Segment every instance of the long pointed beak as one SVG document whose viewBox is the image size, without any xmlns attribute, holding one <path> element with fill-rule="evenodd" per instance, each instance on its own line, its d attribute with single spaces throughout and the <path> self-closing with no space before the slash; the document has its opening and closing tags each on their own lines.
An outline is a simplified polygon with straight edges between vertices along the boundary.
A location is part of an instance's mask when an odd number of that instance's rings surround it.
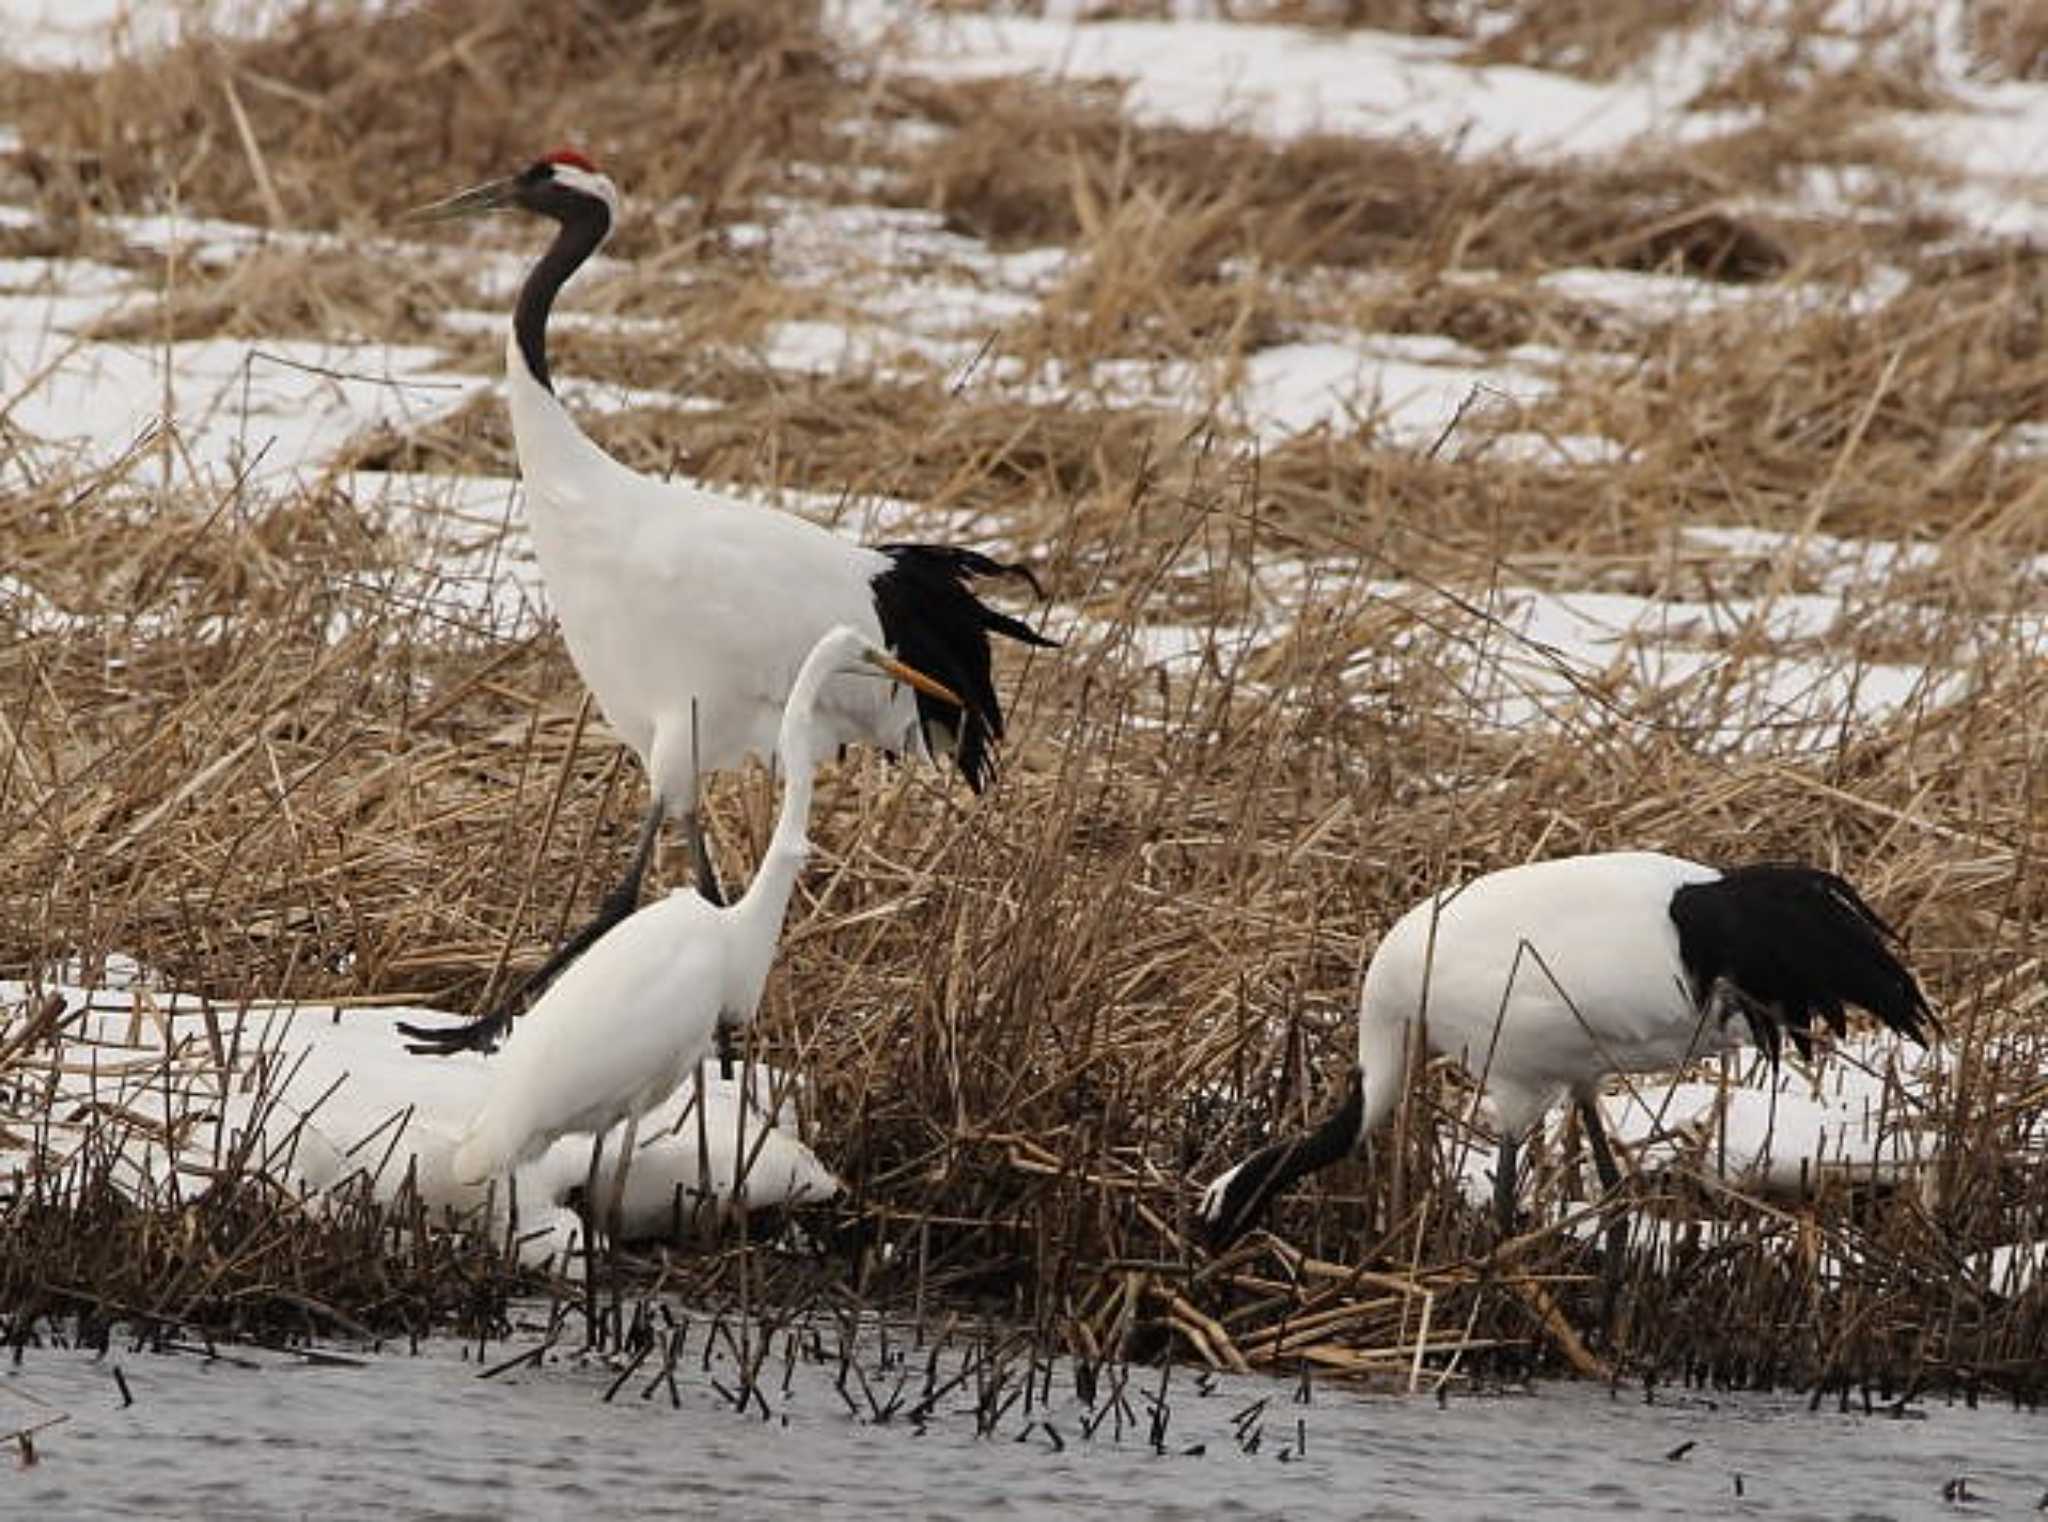
<svg viewBox="0 0 2048 1522">
<path fill-rule="evenodd" d="M 407 223 L 437 222 L 486 213 L 514 205 L 519 184 L 515 178 L 506 178 L 475 186 L 443 200 L 406 212 L 400 220 Z"/>
<path fill-rule="evenodd" d="M 862 657 L 881 672 L 933 698 L 961 709 L 966 707 L 962 698 L 949 687 L 924 673 L 877 649 L 869 648 Z"/>
</svg>

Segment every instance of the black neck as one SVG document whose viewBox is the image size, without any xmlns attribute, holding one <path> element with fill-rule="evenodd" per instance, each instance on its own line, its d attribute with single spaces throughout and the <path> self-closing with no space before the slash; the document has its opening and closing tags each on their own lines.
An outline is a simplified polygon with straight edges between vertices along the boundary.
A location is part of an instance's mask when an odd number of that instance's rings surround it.
<svg viewBox="0 0 2048 1522">
<path fill-rule="evenodd" d="M 529 272 L 521 291 L 514 316 L 515 336 L 530 373 L 543 388 L 553 391 L 546 351 L 546 324 L 556 295 L 605 238 L 610 228 L 610 212 L 599 200 L 578 196 L 559 217 L 560 229 L 550 246 Z"/>
<path fill-rule="evenodd" d="M 1359 1143 L 1363 1120 L 1363 1072 L 1354 1065 L 1344 1102 L 1313 1130 L 1267 1147 L 1245 1162 L 1227 1188 L 1216 1217 L 1207 1226 L 1211 1248 L 1219 1250 L 1242 1235 L 1255 1222 L 1271 1198 L 1300 1179 L 1348 1156 Z"/>
</svg>

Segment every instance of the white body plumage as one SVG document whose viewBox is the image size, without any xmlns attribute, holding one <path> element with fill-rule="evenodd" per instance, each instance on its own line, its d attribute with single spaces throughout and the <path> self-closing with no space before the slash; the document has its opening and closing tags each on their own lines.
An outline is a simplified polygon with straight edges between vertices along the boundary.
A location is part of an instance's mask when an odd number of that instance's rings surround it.
<svg viewBox="0 0 2048 1522">
<path fill-rule="evenodd" d="M 687 887 L 649 904 L 624 920 L 564 972 L 518 1026 L 517 1038 L 494 1060 L 490 1094 L 459 1142 L 452 1167 L 459 1182 L 477 1183 L 536 1158 L 562 1135 L 603 1131 L 664 1101 L 711 1049 L 720 1017 L 745 1019 L 757 1005 L 775 945 L 721 922 L 738 911 L 715 908 Z"/>
<path fill-rule="evenodd" d="M 814 743 L 816 703 L 828 679 L 871 668 L 946 701 L 952 695 L 940 684 L 895 660 L 853 628 L 838 627 L 818 639 L 797 672 L 779 728 L 777 752 L 784 766 L 784 794 L 764 857 L 745 895 L 729 906 L 714 905 L 685 888 L 624 918 L 570 965 L 519 1024 L 517 1038 L 495 1064 L 490 1093 L 456 1148 L 453 1171 L 461 1182 L 475 1182 L 528 1160 L 565 1133 L 603 1131 L 641 1115 L 665 1099 L 711 1049 L 717 1027 L 751 1021 L 770 970 L 789 896 L 808 849 L 806 827 L 813 789 L 812 768 L 795 763 Z"/>
<path fill-rule="evenodd" d="M 1564 1096 L 1590 1094 L 1608 1073 L 1666 1070 L 1741 1037 L 1703 1014 L 1690 987 L 1669 905 L 1678 888 L 1719 878 L 1715 869 L 1664 854 L 1634 852 L 1576 856 L 1509 867 L 1443 892 L 1407 910 L 1383 939 L 1364 977 L 1359 1021 L 1359 1060 L 1365 1080 L 1365 1130 L 1390 1115 L 1404 1077 L 1403 1056 L 1410 1026 L 1424 1018 L 1430 1051 L 1451 1057 L 1482 1083 L 1506 1131 L 1523 1135 Z"/>
<path fill-rule="evenodd" d="M 656 796 L 673 811 L 693 807 L 699 775 L 773 755 L 783 703 L 801 663 L 824 631 L 845 624 L 879 646 L 885 642 L 870 585 L 890 567 L 889 557 L 794 515 L 644 476 L 618 463 L 588 438 L 553 393 L 536 381 L 514 336 L 507 343 L 507 385 L 530 527 L 540 567 L 571 656 L 613 729 L 640 757 Z M 810 765 L 849 742 L 923 756 L 926 747 L 913 695 L 895 684 L 843 679 L 829 684 L 819 700 Z"/>
</svg>

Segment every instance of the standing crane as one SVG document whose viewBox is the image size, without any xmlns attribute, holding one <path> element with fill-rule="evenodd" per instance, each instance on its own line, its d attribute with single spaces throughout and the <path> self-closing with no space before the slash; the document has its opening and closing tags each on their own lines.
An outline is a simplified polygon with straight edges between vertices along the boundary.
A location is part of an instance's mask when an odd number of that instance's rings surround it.
<svg viewBox="0 0 2048 1522">
<path fill-rule="evenodd" d="M 652 793 L 626 875 L 604 898 L 596 918 L 562 944 L 497 1010 L 464 1026 L 436 1031 L 402 1026 L 415 1051 L 493 1050 L 520 1004 L 634 909 L 665 818 L 679 816 L 689 841 L 699 891 L 721 901 L 697 809 L 699 775 L 768 755 L 796 672 L 823 632 L 850 626 L 960 696 L 958 708 L 902 686 L 837 682 L 820 692 L 805 748 L 782 763 L 805 772 L 848 742 L 951 759 L 977 793 L 989 782 L 1004 721 L 991 673 L 990 633 L 1042 648 L 1056 643 L 979 600 L 972 587 L 978 577 L 1017 576 L 1039 589 L 1028 568 L 948 545 L 856 543 L 799 516 L 642 475 L 614 460 L 581 429 L 553 391 L 546 346 L 548 316 L 559 290 L 611 234 L 621 203 L 612 181 L 581 153 L 560 149 L 510 177 L 471 189 L 414 214 L 431 221 L 513 208 L 550 219 L 558 232 L 526 277 L 515 308 L 506 354 L 509 406 L 536 554 L 571 656 L 612 727 L 639 756 Z"/>
<path fill-rule="evenodd" d="M 1428 1050 L 1459 1062 L 1491 1099 L 1500 1121 L 1494 1204 L 1503 1236 L 1513 1232 L 1518 1144 L 1560 1099 L 1575 1101 L 1602 1184 L 1611 1195 L 1622 1181 L 1594 1103 L 1599 1084 L 1609 1074 L 1669 1070 L 1740 1042 L 1741 1024 L 1775 1063 L 1785 1036 L 1808 1054 L 1816 1020 L 1840 1035 L 1847 1005 L 1858 1005 L 1923 1047 L 1935 1021 L 1920 987 L 1886 942 L 1897 937 L 1848 882 L 1835 874 L 1803 865 L 1759 864 L 1721 870 L 1661 853 L 1629 852 L 1580 855 L 1514 866 L 1435 895 L 1402 915 L 1375 951 L 1363 981 L 1357 1059 L 1341 1106 L 1313 1130 L 1268 1146 L 1212 1181 L 1199 1209 L 1209 1242 L 1220 1249 L 1249 1229 L 1272 1197 L 1304 1176 L 1346 1157 L 1392 1113 L 1405 1078 L 1410 1026 L 1421 1023 Z"/>
</svg>

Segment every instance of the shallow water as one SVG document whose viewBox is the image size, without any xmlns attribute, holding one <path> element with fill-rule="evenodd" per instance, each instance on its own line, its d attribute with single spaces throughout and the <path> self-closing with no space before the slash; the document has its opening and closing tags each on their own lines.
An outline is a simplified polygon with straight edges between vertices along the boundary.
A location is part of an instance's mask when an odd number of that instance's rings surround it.
<svg viewBox="0 0 2048 1522">
<path fill-rule="evenodd" d="M 1526 1394 L 1429 1399 L 1355 1393 L 1320 1383 L 1302 1406 L 1291 1381 L 1215 1380 L 1205 1395 L 1185 1368 L 1172 1372 L 1164 1455 L 1147 1445 L 1145 1395 L 1157 1391 L 1159 1371 L 1132 1369 L 1127 1392 L 1139 1424 L 1083 1437 L 1069 1369 L 1056 1371 L 1051 1418 L 1065 1451 L 1014 1406 L 994 1439 L 976 1439 L 971 1396 L 942 1404 L 925 1430 L 855 1421 L 835 1391 L 835 1364 L 795 1366 L 785 1394 L 778 1354 L 763 1381 L 772 1419 L 737 1414 L 712 1381 L 731 1382 L 729 1362 L 704 1370 L 694 1349 L 677 1365 L 677 1407 L 664 1389 L 642 1397 L 656 1359 L 604 1403 L 613 1369 L 570 1355 L 484 1381 L 464 1349 L 440 1342 L 418 1354 L 359 1355 L 360 1367 L 321 1366 L 281 1352 L 222 1349 L 240 1362 L 177 1354 L 29 1349 L 0 1375 L 0 1431 L 69 1413 L 37 1436 L 35 1465 L 0 1475 L 0 1515 L 51 1519 L 125 1517 L 619 1518 L 716 1514 L 722 1518 L 1031 1518 L 1088 1514 L 1107 1506 L 1145 1518 L 1473 1518 L 1584 1515 L 1875 1518 L 2034 1516 L 2048 1486 L 2048 1416 L 1932 1403 L 1904 1419 L 1808 1411 L 1800 1398 L 1623 1393 L 1560 1383 Z M 1241 1441 L 1234 1419 L 1263 1397 L 1257 1447 Z M 1966 1476 L 1970 1503 L 1944 1501 L 1943 1485 Z M 869 1372 L 879 1397 L 901 1377 Z M 116 1366 L 134 1399 L 123 1408 Z"/>
</svg>

